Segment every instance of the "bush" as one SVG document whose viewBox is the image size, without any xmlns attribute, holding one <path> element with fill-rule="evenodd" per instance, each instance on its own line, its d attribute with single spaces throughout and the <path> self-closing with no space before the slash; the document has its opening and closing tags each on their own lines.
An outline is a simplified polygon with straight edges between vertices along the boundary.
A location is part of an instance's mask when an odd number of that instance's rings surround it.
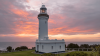
<svg viewBox="0 0 100 56">
<path fill-rule="evenodd" d="M 94 56 L 92 52 L 90 55 L 90 56 Z"/>
<path fill-rule="evenodd" d="M 80 48 L 89 48 L 91 47 L 87 44 L 82 44 L 81 43 Z"/>
<path fill-rule="evenodd" d="M 72 43 L 68 44 L 67 48 L 79 48 L 78 44 L 75 44 Z"/>
<path fill-rule="evenodd" d="M 34 51 L 36 47 L 32 47 L 32 48 Z"/>
<path fill-rule="evenodd" d="M 88 56 L 88 54 L 83 52 L 71 52 L 65 55 L 66 56 Z"/>
<path fill-rule="evenodd" d="M 29 48 L 25 46 L 21 46 L 20 49 L 24 50 Z"/>
<path fill-rule="evenodd" d="M 96 46 L 95 49 L 94 47 L 92 51 L 94 52 L 95 51 L 97 53 L 96 56 L 100 56 L 100 45 Z"/>
<path fill-rule="evenodd" d="M 20 47 L 18 47 L 14 50 L 21 50 Z"/>
<path fill-rule="evenodd" d="M 55 54 L 49 53 L 45 53 L 40 56 L 61 56 L 59 54 Z"/>
<path fill-rule="evenodd" d="M 9 46 L 5 49 L 7 49 L 7 51 L 11 52 L 12 51 L 12 47 L 10 46 Z"/>
<path fill-rule="evenodd" d="M 20 51 L 28 49 L 28 47 L 24 46 L 19 47 L 15 48 L 15 50 L 19 50 Z"/>
</svg>

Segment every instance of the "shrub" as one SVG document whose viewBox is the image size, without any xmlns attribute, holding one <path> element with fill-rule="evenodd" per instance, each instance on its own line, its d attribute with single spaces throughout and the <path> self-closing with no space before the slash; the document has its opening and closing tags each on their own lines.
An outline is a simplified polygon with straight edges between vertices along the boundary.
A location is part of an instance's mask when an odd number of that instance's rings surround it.
<svg viewBox="0 0 100 56">
<path fill-rule="evenodd" d="M 32 47 L 32 48 L 34 51 L 36 47 Z"/>
<path fill-rule="evenodd" d="M 81 43 L 80 48 L 89 48 L 91 47 L 87 44 L 82 44 Z"/>
<path fill-rule="evenodd" d="M 40 56 L 61 56 L 59 54 L 55 54 L 49 53 L 45 53 Z"/>
<path fill-rule="evenodd" d="M 25 46 L 21 46 L 20 49 L 24 50 L 29 48 Z"/>
<path fill-rule="evenodd" d="M 19 50 L 19 51 L 28 49 L 28 47 L 24 46 L 19 47 L 15 48 L 15 50 Z"/>
<path fill-rule="evenodd" d="M 7 51 L 11 52 L 12 51 L 12 47 L 10 46 L 9 46 L 5 49 L 7 49 Z"/>
<path fill-rule="evenodd" d="M 97 53 L 96 56 L 100 56 L 100 45 L 96 46 L 95 48 L 91 48 L 94 50 L 91 51 L 95 52 L 94 51 Z"/>
<path fill-rule="evenodd" d="M 71 52 L 69 53 L 68 53 L 64 56 L 88 56 L 88 54 L 83 52 Z"/>
<path fill-rule="evenodd" d="M 14 50 L 20 50 L 20 47 L 18 47 Z"/>
<path fill-rule="evenodd" d="M 90 56 L 94 56 L 92 52 L 90 55 Z"/>
<path fill-rule="evenodd" d="M 78 44 L 75 44 L 72 43 L 68 44 L 67 48 L 79 48 Z"/>
</svg>

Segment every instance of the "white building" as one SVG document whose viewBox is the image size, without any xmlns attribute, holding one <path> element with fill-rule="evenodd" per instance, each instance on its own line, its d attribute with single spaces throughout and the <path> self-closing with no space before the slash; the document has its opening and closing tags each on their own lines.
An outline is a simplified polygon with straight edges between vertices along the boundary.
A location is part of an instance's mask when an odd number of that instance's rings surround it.
<svg viewBox="0 0 100 56">
<path fill-rule="evenodd" d="M 47 13 L 47 7 L 46 9 L 45 5 L 41 5 L 43 6 L 40 8 L 40 14 L 38 15 L 39 23 L 39 35 L 37 40 L 36 41 L 36 52 L 43 53 L 52 53 L 65 52 L 65 43 L 64 39 L 60 40 L 54 39 L 56 40 L 50 40 L 48 36 L 48 23 L 49 15 Z"/>
</svg>

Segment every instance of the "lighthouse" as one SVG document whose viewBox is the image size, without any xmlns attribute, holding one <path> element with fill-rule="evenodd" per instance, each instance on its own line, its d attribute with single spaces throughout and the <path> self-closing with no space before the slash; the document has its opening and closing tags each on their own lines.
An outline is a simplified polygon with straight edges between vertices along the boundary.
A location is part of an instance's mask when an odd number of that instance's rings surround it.
<svg viewBox="0 0 100 56">
<path fill-rule="evenodd" d="M 47 7 L 46 9 L 45 5 L 42 5 L 41 9 L 40 7 L 40 14 L 38 15 L 39 23 L 39 37 L 38 35 L 39 39 L 40 40 L 48 40 L 48 23 L 49 15 L 47 13 Z"/>
<path fill-rule="evenodd" d="M 36 52 L 39 53 L 52 53 L 65 52 L 65 43 L 64 39 L 60 40 L 55 39 L 51 40 L 49 39 L 48 34 L 48 25 L 49 15 L 47 13 L 47 7 L 46 9 L 45 5 L 42 5 L 40 9 L 40 13 L 38 14 L 39 26 L 38 34 L 38 38 L 35 43 L 36 48 L 35 49 Z"/>
</svg>

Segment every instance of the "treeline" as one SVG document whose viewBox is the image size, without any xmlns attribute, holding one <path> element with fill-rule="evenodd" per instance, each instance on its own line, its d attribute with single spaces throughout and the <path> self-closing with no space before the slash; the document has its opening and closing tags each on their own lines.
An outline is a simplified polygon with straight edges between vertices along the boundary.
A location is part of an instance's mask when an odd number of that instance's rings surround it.
<svg viewBox="0 0 100 56">
<path fill-rule="evenodd" d="M 96 44 L 94 45 L 82 44 L 80 46 L 77 44 L 71 43 L 66 46 L 65 44 L 66 49 L 67 48 L 95 48 L 96 46 L 100 46 Z"/>
<path fill-rule="evenodd" d="M 29 47 L 25 46 L 21 46 L 14 49 L 10 46 L 9 46 L 6 48 L 8 52 L 19 51 L 27 50 L 31 50 L 27 48 Z M 32 47 L 32 49 L 35 49 L 35 47 Z"/>
</svg>

